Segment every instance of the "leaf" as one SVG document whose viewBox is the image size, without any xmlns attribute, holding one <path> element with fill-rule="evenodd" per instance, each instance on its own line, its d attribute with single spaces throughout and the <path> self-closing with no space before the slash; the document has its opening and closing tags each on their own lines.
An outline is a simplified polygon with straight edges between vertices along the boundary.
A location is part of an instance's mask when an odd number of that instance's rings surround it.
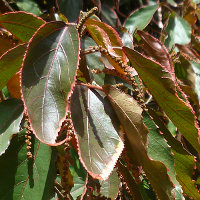
<svg viewBox="0 0 200 200">
<path fill-rule="evenodd" d="M 25 54 L 26 49 L 27 45 L 25 44 L 21 44 L 23 45 L 19 45 L 8 51 L 0 57 L 0 90 L 1 90 L 5 87 L 9 80 L 11 78 L 18 72 L 22 64 L 24 54 Z"/>
<path fill-rule="evenodd" d="M 76 72 L 79 60 L 79 40 L 78 33 L 74 26 L 70 25 L 68 26 L 62 22 L 49 22 L 51 23 L 44 24 L 37 32 L 29 43 L 26 55 L 25 56 L 22 72 L 21 74 L 22 78 L 21 82 L 22 86 L 23 99 L 32 129 L 38 139 L 43 142 L 52 145 L 56 145 L 56 139 L 59 128 L 65 118 L 66 113 L 68 109 L 68 104 L 67 102 L 71 94 L 71 90 L 73 89 Z"/>
<path fill-rule="evenodd" d="M 125 132 L 125 136 L 127 140 L 130 145 L 132 151 L 131 157 L 134 157 L 137 161 L 142 167 L 154 190 L 158 196 L 158 199 L 165 200 L 173 198 L 171 193 L 173 186 L 167 174 L 167 170 L 165 166 L 160 162 L 151 160 L 148 156 L 147 152 L 142 139 L 142 133 L 146 128 L 143 123 L 138 126 L 138 121 L 142 121 L 142 110 L 135 100 L 131 97 L 112 86 L 107 85 L 103 87 L 103 88 L 109 99 L 116 113 Z"/>
<path fill-rule="evenodd" d="M 5 154 L 0 157 L 0 188 L 1 186 L 0 195 L 0 199 L 21 199 L 34 200 L 39 199 L 43 200 L 50 199 L 54 194 L 54 182 L 56 174 L 55 162 L 56 156 L 55 151 L 52 151 L 50 147 L 39 142 L 32 137 L 32 147 L 31 151 L 35 158 L 29 161 L 26 154 L 27 152 L 25 140 L 25 136 L 24 132 L 22 132 L 14 137 L 8 149 Z"/>
<path fill-rule="evenodd" d="M 102 70 L 104 69 L 104 65 L 101 61 L 100 63 L 100 58 L 101 56 L 99 52 L 97 52 L 90 54 L 86 55 L 86 58 L 87 64 L 90 70 L 98 70 L 98 69 Z M 96 46 L 96 44 L 91 38 L 87 37 L 86 39 L 82 40 L 82 45 L 84 50 L 89 48 L 91 46 Z M 93 77 L 95 82 L 100 85 L 100 86 L 104 84 L 105 73 L 104 75 L 104 73 L 98 74 L 94 74 L 96 73 L 92 74 Z"/>
<path fill-rule="evenodd" d="M 191 28 L 187 21 L 186 21 L 181 17 L 177 15 L 171 14 L 171 15 L 169 19 L 168 25 L 166 29 L 166 30 L 168 37 L 165 42 L 165 45 L 169 48 L 171 48 L 174 44 L 178 44 L 183 45 L 188 44 L 191 40 Z"/>
<path fill-rule="evenodd" d="M 148 154 L 153 160 L 162 162 L 168 169 L 168 175 L 169 175 L 171 180 L 175 186 L 175 198 L 177 199 L 178 196 L 181 196 L 180 200 L 182 200 L 183 196 L 181 193 L 181 187 L 176 178 L 174 163 L 174 158 L 173 158 L 171 150 L 167 143 L 164 139 L 163 137 L 157 130 L 156 124 L 154 122 L 146 112 L 143 115 L 143 120 L 149 131 L 148 138 Z"/>
<path fill-rule="evenodd" d="M 4 32 L 0 31 L 0 56 L 2 56 L 5 52 L 14 47 L 17 43 L 17 41 L 16 41 L 10 36 L 8 36 L 6 32 Z"/>
<path fill-rule="evenodd" d="M 101 7 L 101 15 L 102 21 L 103 21 L 107 24 L 113 27 L 116 27 L 120 22 L 118 17 L 115 11 L 112 7 L 110 7 L 106 4 L 102 4 Z"/>
<path fill-rule="evenodd" d="M 93 178 L 98 179 L 106 180 L 112 171 L 122 151 L 124 146 L 113 125 L 111 120 L 113 116 L 113 112 L 110 108 L 109 102 L 105 99 L 103 94 L 94 90 L 89 89 L 85 86 L 76 86 L 73 92 L 71 99 L 71 114 L 73 123 L 76 133 L 78 143 L 80 160 L 87 171 Z"/>
<path fill-rule="evenodd" d="M 123 45 L 121 40 L 118 34 L 115 29 L 114 29 L 110 26 L 102 22 L 97 21 L 92 19 L 88 19 L 85 23 L 84 25 L 85 25 L 88 31 L 98 46 L 101 46 L 108 50 L 109 54 L 110 54 L 116 57 L 121 58 L 122 61 L 126 63 L 126 59 L 125 55 L 121 49 Z M 124 74 L 124 72 L 119 65 L 119 64 L 114 61 L 109 57 L 111 56 L 103 55 L 116 70 L 123 74 Z"/>
<path fill-rule="evenodd" d="M 158 8 L 158 6 L 156 5 L 152 5 L 144 7 L 132 12 L 126 20 L 124 24 L 125 27 L 132 33 L 133 33 L 137 30 L 143 30 L 150 22 L 154 14 Z"/>
<path fill-rule="evenodd" d="M 26 12 L 35 14 L 36 15 L 41 15 L 42 13 L 37 3 L 33 0 L 14 0 L 14 1 L 20 10 L 26 11 Z"/>
<path fill-rule="evenodd" d="M 180 56 L 179 59 L 179 63 L 175 63 L 175 69 L 176 77 L 180 80 L 179 83 L 179 84 L 181 88 L 188 97 L 195 111 L 198 111 L 199 109 L 199 101 L 200 99 L 198 99 L 198 88 L 195 87 L 199 85 L 198 82 L 198 76 L 195 74 L 192 63 L 191 63 L 186 59 L 182 56 Z"/>
<path fill-rule="evenodd" d="M 120 180 L 117 173 L 116 169 L 114 169 L 108 179 L 104 181 L 100 180 L 99 181 L 101 186 L 100 190 L 100 194 L 108 198 L 112 199 L 116 199 L 118 194 L 120 184 Z"/>
<path fill-rule="evenodd" d="M 21 99 L 21 93 L 20 78 L 20 71 L 18 72 L 8 81 L 7 86 L 7 87 L 12 98 Z"/>
<path fill-rule="evenodd" d="M 162 133 L 162 134 L 170 146 L 173 154 L 174 162 L 174 166 L 176 174 L 176 178 L 182 187 L 184 193 L 196 200 L 198 200 L 200 197 L 199 191 L 197 190 L 193 176 L 195 164 L 195 157 L 191 155 L 185 150 L 180 142 L 174 138 L 164 124 L 159 118 L 153 110 L 149 110 L 150 115 L 152 116 L 154 121 L 159 128 L 159 129 Z M 176 197 L 178 195 L 177 191 L 176 193 Z"/>
<path fill-rule="evenodd" d="M 0 111 L 1 115 L 0 116 L 0 155 L 2 155 L 8 147 L 13 134 L 17 134 L 19 132 L 19 128 L 23 115 L 23 104 L 21 100 L 14 99 L 10 99 L 0 103 Z"/>
<path fill-rule="evenodd" d="M 166 72 L 160 65 L 138 53 L 137 52 L 126 47 L 124 47 L 124 51 L 141 78 L 159 105 L 185 138 L 186 138 L 197 151 L 200 152 L 200 146 L 198 140 L 198 130 L 196 122 L 196 118 L 190 105 L 183 102 L 177 95 L 175 89 L 175 84 L 170 73 Z"/>
<path fill-rule="evenodd" d="M 140 36 L 143 42 L 145 52 L 146 50 L 147 52 L 147 53 L 163 66 L 167 71 L 172 72 L 174 71 L 172 62 L 169 54 L 165 46 L 157 39 L 152 36 L 148 33 L 143 31 L 137 31 L 137 32 Z"/>
<path fill-rule="evenodd" d="M 71 0 L 56 0 L 58 6 L 60 11 L 66 16 L 69 22 L 73 22 L 78 20 L 79 15 L 83 5 L 81 4 L 83 4 L 82 0 L 75 0 L 77 1 Z"/>
<path fill-rule="evenodd" d="M 20 12 L 13 12 L 7 13 L 0 15 L 0 27 L 2 27 L 9 31 L 10 32 L 20 40 L 24 42 L 28 42 L 29 40 L 36 31 L 41 25 L 45 23 L 46 22 L 42 19 L 34 15 L 26 13 L 22 11 L 18 11 Z"/>
<path fill-rule="evenodd" d="M 126 186 L 127 185 L 131 195 L 134 199 L 141 200 L 143 200 L 142 196 L 139 189 L 138 185 L 133 177 L 130 173 L 127 167 L 120 162 L 118 162 L 117 165 L 120 175 L 124 178 L 122 179 L 126 182 Z"/>
</svg>

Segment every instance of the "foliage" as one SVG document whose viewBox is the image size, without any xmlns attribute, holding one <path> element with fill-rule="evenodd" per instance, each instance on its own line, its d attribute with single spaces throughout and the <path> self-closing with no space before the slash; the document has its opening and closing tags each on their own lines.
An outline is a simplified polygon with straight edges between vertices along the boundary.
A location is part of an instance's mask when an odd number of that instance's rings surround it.
<svg viewBox="0 0 200 200">
<path fill-rule="evenodd" d="M 199 0 L 163 1 L 145 0 L 141 1 L 97 0 L 53 0 L 49 1 L 31 0 L 10 1 L 0 0 L 0 189 L 0 200 L 15 199 L 35 200 L 98 199 L 180 200 L 189 199 L 200 200 L 200 167 L 199 163 L 200 147 L 200 111 L 199 107 L 200 89 L 200 4 Z"/>
</svg>

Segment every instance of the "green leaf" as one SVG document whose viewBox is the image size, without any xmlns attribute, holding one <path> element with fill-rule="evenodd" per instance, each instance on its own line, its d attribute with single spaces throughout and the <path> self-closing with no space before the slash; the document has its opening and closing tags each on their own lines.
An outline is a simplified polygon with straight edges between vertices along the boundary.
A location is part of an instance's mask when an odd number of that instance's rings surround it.
<svg viewBox="0 0 200 200">
<path fill-rule="evenodd" d="M 132 64 L 147 87 L 157 102 L 176 127 L 198 152 L 200 152 L 200 146 L 198 140 L 198 131 L 195 117 L 192 109 L 190 105 L 183 102 L 177 95 L 175 89 L 175 84 L 173 81 L 172 75 L 164 70 L 160 65 L 138 53 L 137 52 L 126 47 L 124 47 L 124 51 L 130 60 Z"/>
<path fill-rule="evenodd" d="M 101 7 L 101 15 L 102 21 L 103 21 L 109 25 L 113 27 L 116 27 L 119 22 L 118 16 L 117 15 L 115 11 L 112 7 L 110 7 L 106 4 L 102 4 Z"/>
<path fill-rule="evenodd" d="M 80 11 L 82 8 L 82 0 L 75 0 L 77 1 L 71 0 L 56 0 L 58 6 L 60 11 L 66 16 L 69 22 L 72 22 L 77 21 L 80 13 Z"/>
<path fill-rule="evenodd" d="M 130 15 L 126 20 L 124 24 L 125 27 L 132 33 L 133 33 L 137 30 L 143 30 L 150 22 L 152 18 L 158 7 L 157 5 L 151 5 L 139 9 L 130 14 Z"/>
<path fill-rule="evenodd" d="M 177 15 L 171 14 L 166 31 L 168 35 L 168 37 L 165 42 L 165 45 L 170 48 L 175 44 L 178 44 L 183 45 L 188 44 L 191 40 L 191 28 L 187 21 L 186 21 L 181 17 Z"/>
<path fill-rule="evenodd" d="M 148 114 L 145 112 L 143 115 L 143 120 L 149 131 L 148 138 L 148 154 L 153 160 L 157 161 L 161 161 L 168 169 L 168 175 L 169 175 L 171 180 L 175 186 L 175 196 L 177 200 L 179 199 L 182 200 L 183 197 L 181 193 L 181 187 L 177 180 L 176 181 L 176 176 L 174 166 L 174 161 L 171 150 L 167 143 L 164 139 L 162 135 L 157 131 L 157 128 L 155 124 Z"/>
<path fill-rule="evenodd" d="M 25 11 L 29 13 L 32 13 L 36 15 L 41 15 L 42 13 L 37 3 L 33 0 L 14 0 L 14 1 L 17 5 L 19 9 Z"/>
<path fill-rule="evenodd" d="M 40 26 L 46 22 L 42 19 L 31 14 L 30 14 L 23 12 L 10 12 L 12 13 L 8 13 L 0 15 L 0 27 L 2 27 L 9 31 L 10 32 L 20 40 L 24 42 L 28 42 L 29 40 Z"/>
<path fill-rule="evenodd" d="M 124 93 L 112 86 L 107 85 L 103 87 L 103 88 L 107 95 L 116 113 L 125 132 L 125 137 L 130 145 L 131 150 L 132 154 L 130 156 L 137 160 L 137 161 L 142 167 L 144 171 L 159 199 L 163 200 L 172 199 L 172 195 L 171 193 L 173 186 L 167 174 L 167 170 L 165 166 L 160 162 L 154 161 L 148 157 L 146 149 L 142 139 L 143 132 L 146 128 L 142 122 L 141 124 L 142 116 L 142 110 L 135 100 L 130 96 Z M 138 125 L 138 121 L 140 122 Z"/>
<path fill-rule="evenodd" d="M 131 196 L 138 200 L 143 200 L 142 195 L 140 192 L 138 185 L 133 177 L 130 173 L 127 167 L 120 162 L 118 162 L 117 165 L 120 175 L 124 178 L 123 179 L 126 183 L 130 192 Z"/>
<path fill-rule="evenodd" d="M 17 134 L 19 131 L 19 126 L 21 122 L 23 115 L 23 103 L 21 100 L 15 99 L 10 99 L 0 103 L 0 111 L 1 115 L 0 116 L 0 155 L 2 155 L 8 147 L 13 134 Z"/>
<path fill-rule="evenodd" d="M 77 199 L 77 197 L 81 196 L 83 193 L 85 189 L 85 182 L 82 178 L 78 177 L 73 177 L 74 185 L 75 186 L 71 189 L 70 193 L 73 198 L 73 199 Z"/>
<path fill-rule="evenodd" d="M 99 181 L 101 186 L 100 190 L 100 194 L 108 198 L 112 199 L 116 199 L 118 194 L 120 184 L 120 180 L 117 173 L 116 169 L 114 169 L 108 179 L 104 181 L 100 180 Z"/>
<path fill-rule="evenodd" d="M 22 132 L 14 137 L 8 149 L 5 154 L 0 157 L 0 189 L 0 199 L 13 199 L 42 200 L 46 200 L 51 198 L 54 194 L 54 182 L 56 174 L 55 161 L 56 157 L 55 155 L 55 151 L 52 151 L 50 147 L 39 142 L 34 138 L 31 139 L 32 147 L 31 151 L 34 156 L 34 159 L 28 160 L 26 154 L 27 152 L 25 140 L 25 136 L 24 132 Z"/>
<path fill-rule="evenodd" d="M 86 58 L 87 64 L 90 70 L 98 70 L 96 69 L 103 70 L 104 68 L 104 64 L 101 62 L 100 61 L 101 54 L 98 52 L 97 52 L 90 54 L 86 55 Z M 104 84 L 105 73 L 95 74 L 96 73 L 92 74 L 94 78 L 94 81 L 101 86 Z M 96 43 L 90 38 L 88 37 L 82 41 L 82 43 L 83 49 L 87 49 L 91 46 L 96 46 Z"/>
<path fill-rule="evenodd" d="M 191 66 L 196 76 L 195 79 L 195 91 L 198 96 L 199 102 L 200 100 L 200 64 L 198 63 L 196 63 L 192 61 L 190 61 Z"/>
<path fill-rule="evenodd" d="M 95 90 L 88 89 L 86 86 L 76 86 L 73 92 L 71 99 L 71 114 L 73 123 L 76 133 L 78 143 L 79 153 L 80 159 L 83 165 L 92 177 L 98 179 L 106 180 L 113 169 L 122 151 L 124 146 L 117 132 L 113 126 L 111 119 L 115 117 L 113 112 L 108 101 L 103 97 L 105 96 L 102 92 L 98 92 Z"/>
<path fill-rule="evenodd" d="M 45 143 L 54 144 L 61 124 L 65 117 L 68 107 L 67 101 L 71 94 L 71 91 L 73 87 L 77 68 L 79 60 L 79 40 L 78 33 L 75 27 L 71 25 L 67 26 L 64 22 L 49 22 L 51 23 L 44 24 L 38 31 L 30 42 L 28 48 L 25 58 L 22 71 L 22 91 L 25 105 L 33 131 L 38 139 Z"/>
<path fill-rule="evenodd" d="M 163 136 L 171 147 L 172 152 L 173 154 L 174 162 L 174 166 L 176 174 L 176 178 L 182 187 L 183 192 L 192 198 L 196 200 L 198 200 L 200 197 L 199 191 L 197 190 L 193 176 L 195 164 L 195 157 L 191 155 L 185 150 L 180 142 L 174 138 L 164 124 L 155 113 L 153 110 L 149 110 L 149 112 L 157 126 L 158 126 L 160 131 L 161 131 Z M 180 187 L 176 188 L 176 195 L 177 199 L 179 194 L 180 198 L 178 199 L 182 199 L 181 196 L 181 191 L 178 193 L 177 189 Z"/>
<path fill-rule="evenodd" d="M 4 54 L 0 57 L 0 90 L 2 90 L 6 85 L 10 79 L 11 78 L 18 72 L 22 64 L 24 54 L 25 54 L 26 49 L 27 45 L 25 44 L 21 44 L 23 45 L 19 45 L 12 49 L 11 49 Z"/>
</svg>

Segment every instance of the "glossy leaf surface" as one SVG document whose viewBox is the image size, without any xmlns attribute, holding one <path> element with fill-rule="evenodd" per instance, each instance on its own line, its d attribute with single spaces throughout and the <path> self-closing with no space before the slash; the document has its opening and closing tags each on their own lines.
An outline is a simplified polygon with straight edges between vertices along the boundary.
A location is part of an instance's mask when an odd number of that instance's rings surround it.
<svg viewBox="0 0 200 200">
<path fill-rule="evenodd" d="M 20 45 L 12 49 L 11 49 L 4 54 L 0 57 L 0 90 L 2 90 L 4 86 L 5 87 L 9 80 L 11 78 L 15 75 L 20 68 L 22 64 L 24 53 L 25 55 L 26 46 L 28 45 L 24 44 L 22 45 Z"/>
<path fill-rule="evenodd" d="M 0 27 L 2 27 L 9 31 L 10 32 L 15 36 L 22 41 L 26 42 L 30 41 L 29 40 L 35 32 L 41 25 L 45 23 L 42 19 L 31 14 L 30 14 L 23 12 L 9 12 L 11 13 L 6 13 L 2 15 L 0 15 Z"/>
<path fill-rule="evenodd" d="M 151 5 L 139 9 L 135 11 L 131 14 L 130 15 L 125 22 L 124 25 L 131 33 L 133 33 L 137 30 L 142 30 L 148 25 L 157 9 L 157 5 Z"/>
<path fill-rule="evenodd" d="M 181 17 L 177 15 L 175 16 L 172 14 L 170 17 L 167 28 L 166 27 L 167 34 L 168 32 L 168 37 L 165 42 L 165 45 L 170 48 L 175 44 L 178 44 L 183 45 L 188 44 L 191 40 L 191 28 L 187 21 L 186 21 Z"/>
<path fill-rule="evenodd" d="M 76 86 L 73 92 L 71 99 L 71 113 L 73 124 L 75 129 L 78 142 L 79 151 L 79 155 L 82 163 L 90 175 L 94 178 L 99 179 L 106 180 L 113 169 L 117 160 L 119 157 L 123 149 L 123 143 L 113 125 L 110 117 L 115 117 L 113 111 L 108 107 L 110 106 L 109 102 L 105 99 L 105 95 L 95 90 L 88 89 L 86 86 Z"/>
<path fill-rule="evenodd" d="M 198 140 L 198 130 L 196 126 L 196 119 L 192 110 L 191 106 L 183 102 L 177 95 L 175 89 L 175 85 L 172 78 L 171 74 L 163 70 L 162 66 L 138 53 L 135 51 L 128 48 L 124 47 L 124 50 L 131 62 L 146 86 L 147 86 L 149 90 L 154 97 L 157 102 L 167 115 L 173 123 L 184 136 L 192 145 L 200 153 L 200 146 Z"/>
<path fill-rule="evenodd" d="M 21 122 L 23 115 L 23 102 L 20 100 L 14 99 L 10 99 L 0 103 L 0 114 L 1 112 L 0 119 L 0 155 L 2 155 L 5 151 L 9 145 L 13 134 L 17 134 L 19 131 L 19 126 Z"/>
<path fill-rule="evenodd" d="M 29 161 L 26 154 L 27 152 L 25 140 L 25 136 L 23 132 L 14 137 L 8 149 L 5 154 L 0 157 L 0 188 L 1 186 L 0 195 L 1 199 L 13 199 L 20 200 L 25 199 L 34 200 L 39 199 L 43 200 L 50 199 L 54 194 L 54 190 L 53 185 L 56 174 L 55 161 L 55 151 L 51 151 L 51 147 L 41 143 L 34 139 L 31 140 L 32 144 L 32 153 L 35 158 Z"/>
<path fill-rule="evenodd" d="M 167 170 L 165 166 L 160 162 L 152 160 L 148 157 L 147 152 L 142 139 L 142 133 L 146 127 L 144 126 L 138 126 L 138 120 L 140 121 L 142 118 L 142 110 L 135 100 L 131 97 L 112 86 L 103 86 L 104 89 L 116 113 L 125 132 L 125 136 L 130 144 L 132 155 L 137 161 L 143 168 L 143 169 L 158 197 L 160 200 L 172 199 L 171 190 L 174 188 L 167 174 Z"/>
<path fill-rule="evenodd" d="M 59 129 L 59 127 L 64 119 L 68 104 L 66 103 L 71 94 L 71 89 L 73 88 L 79 57 L 79 39 L 77 31 L 73 25 L 68 26 L 61 22 L 50 22 L 41 27 L 30 42 L 28 48 L 25 58 L 22 71 L 22 91 L 25 105 L 32 128 L 35 134 L 42 142 L 54 145 Z"/>
</svg>

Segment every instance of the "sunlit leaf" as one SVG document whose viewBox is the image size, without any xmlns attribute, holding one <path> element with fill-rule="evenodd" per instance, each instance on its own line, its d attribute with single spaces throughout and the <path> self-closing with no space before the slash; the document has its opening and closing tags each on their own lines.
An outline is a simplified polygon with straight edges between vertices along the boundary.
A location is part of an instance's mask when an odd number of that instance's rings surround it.
<svg viewBox="0 0 200 200">
<path fill-rule="evenodd" d="M 149 131 L 148 138 L 148 154 L 152 159 L 156 161 L 160 161 L 165 164 L 165 165 L 168 169 L 168 175 L 169 175 L 171 180 L 176 187 L 175 188 L 175 194 L 176 200 L 180 199 L 181 200 L 182 200 L 183 197 L 181 193 L 181 187 L 176 178 L 173 155 L 171 150 L 167 143 L 164 139 L 162 135 L 158 132 L 156 124 L 154 122 L 147 113 L 144 113 L 143 116 L 143 120 Z M 179 198 L 177 197 L 181 196 L 181 198 Z"/>
<path fill-rule="evenodd" d="M 0 90 L 4 88 L 8 82 L 10 78 L 12 78 L 19 70 L 22 64 L 24 53 L 25 55 L 26 46 L 28 45 L 24 44 L 21 44 L 23 45 L 16 46 L 15 48 L 11 49 L 5 54 L 3 54 L 0 58 Z"/>
<path fill-rule="evenodd" d="M 42 199 L 49 199 L 53 196 L 55 192 L 53 187 L 56 174 L 55 160 L 56 156 L 55 151 L 52 151 L 50 147 L 46 145 L 39 142 L 34 138 L 31 140 L 32 144 L 32 149 L 31 149 L 34 159 L 28 160 L 26 154 L 27 152 L 25 140 L 26 140 L 25 135 L 23 132 L 15 136 L 5 154 L 0 157 L 0 188 L 1 186 L 0 195 L 0 199 L 20 199 L 18 200 L 27 199 L 31 200 Z"/>
<path fill-rule="evenodd" d="M 74 26 L 70 25 L 68 26 L 62 22 L 50 22 L 41 27 L 30 42 L 28 48 L 25 58 L 22 71 L 22 82 L 21 80 L 23 97 L 29 119 L 33 130 L 35 134 L 42 142 L 54 145 L 59 129 L 59 127 L 64 119 L 67 109 L 68 104 L 67 103 L 69 97 L 70 97 L 73 86 L 79 59 L 79 39 L 77 31 Z"/>
<path fill-rule="evenodd" d="M 160 65 L 138 53 L 137 52 L 126 47 L 124 47 L 124 50 L 129 59 L 143 81 L 145 85 L 146 85 L 153 96 L 162 109 L 164 110 L 166 114 L 177 128 L 199 153 L 200 151 L 200 146 L 198 140 L 198 131 L 196 121 L 194 114 L 190 105 L 185 103 L 177 96 L 175 88 L 175 84 L 173 81 L 172 75 L 168 72 L 163 69 Z"/>
<path fill-rule="evenodd" d="M 159 199 L 163 200 L 172 199 L 172 195 L 171 193 L 173 186 L 167 174 L 167 170 L 163 163 L 153 160 L 148 157 L 146 149 L 143 142 L 142 135 L 145 128 L 144 124 L 140 124 L 138 127 L 138 121 L 142 120 L 142 110 L 135 100 L 130 96 L 120 91 L 112 86 L 104 86 L 103 88 L 108 96 L 115 111 L 125 132 L 125 137 L 126 137 L 131 149 L 131 156 L 135 158 L 140 166 L 141 165 L 154 190 L 158 196 Z"/>
<path fill-rule="evenodd" d="M 33 0 L 14 0 L 14 1 L 20 10 L 22 10 L 27 12 L 32 13 L 36 15 L 41 15 L 42 13 L 37 3 Z"/>
<path fill-rule="evenodd" d="M 175 172 L 177 181 L 179 182 L 182 187 L 184 193 L 188 195 L 194 199 L 197 200 L 200 198 L 200 195 L 196 187 L 195 182 L 193 179 L 193 176 L 195 164 L 195 160 L 194 156 L 191 155 L 185 150 L 180 142 L 174 138 L 164 124 L 155 113 L 153 110 L 149 110 L 150 113 L 153 118 L 154 121 L 159 128 L 159 129 L 162 133 L 163 136 L 171 147 L 172 153 L 173 153 L 174 163 Z M 181 189 L 176 183 L 176 197 L 177 195 L 181 196 Z M 178 190 L 180 191 L 178 194 Z"/>
<path fill-rule="evenodd" d="M 122 50 L 122 46 L 123 46 L 122 42 L 118 34 L 115 29 L 108 25 L 102 22 L 91 19 L 88 19 L 85 23 L 86 26 L 88 31 L 98 46 L 102 46 L 103 47 L 112 55 L 119 58 L 126 63 L 126 58 Z M 111 56 L 104 55 L 104 56 L 115 69 L 121 73 L 124 74 L 124 72 L 118 64 L 109 57 Z"/>
<path fill-rule="evenodd" d="M 152 18 L 158 7 L 157 5 L 151 5 L 139 9 L 130 14 L 130 15 L 126 20 L 124 24 L 124 25 L 129 31 L 133 33 L 134 32 L 137 30 L 143 30 L 150 22 Z"/>
<path fill-rule="evenodd" d="M 187 21 L 186 21 L 181 17 L 177 15 L 171 14 L 168 24 L 168 25 L 166 29 L 168 36 L 165 42 L 165 45 L 170 48 L 175 44 L 179 44 L 183 45 L 188 44 L 191 40 L 191 28 Z"/>
<path fill-rule="evenodd" d="M 0 15 L 0 27 L 2 27 L 9 31 L 10 32 L 15 36 L 22 41 L 26 42 L 29 41 L 29 40 L 35 32 L 41 25 L 45 23 L 45 21 L 38 17 L 34 16 L 34 15 L 23 12 L 10 12 L 12 13 L 7 13 Z"/>
<path fill-rule="evenodd" d="M 111 119 L 115 117 L 113 112 L 108 101 L 104 98 L 105 96 L 102 92 L 98 92 L 90 89 L 85 86 L 76 86 L 73 92 L 71 99 L 71 112 L 73 124 L 75 129 L 78 142 L 79 151 L 79 155 L 83 165 L 92 177 L 98 179 L 106 180 L 113 169 L 117 160 L 119 157 L 123 149 L 123 143 L 113 125 Z"/>
<path fill-rule="evenodd" d="M 14 99 L 10 99 L 0 103 L 0 145 L 0 155 L 2 155 L 5 151 L 9 145 L 13 134 L 17 134 L 19 131 L 20 125 L 23 115 L 23 102 L 20 100 Z"/>
</svg>

